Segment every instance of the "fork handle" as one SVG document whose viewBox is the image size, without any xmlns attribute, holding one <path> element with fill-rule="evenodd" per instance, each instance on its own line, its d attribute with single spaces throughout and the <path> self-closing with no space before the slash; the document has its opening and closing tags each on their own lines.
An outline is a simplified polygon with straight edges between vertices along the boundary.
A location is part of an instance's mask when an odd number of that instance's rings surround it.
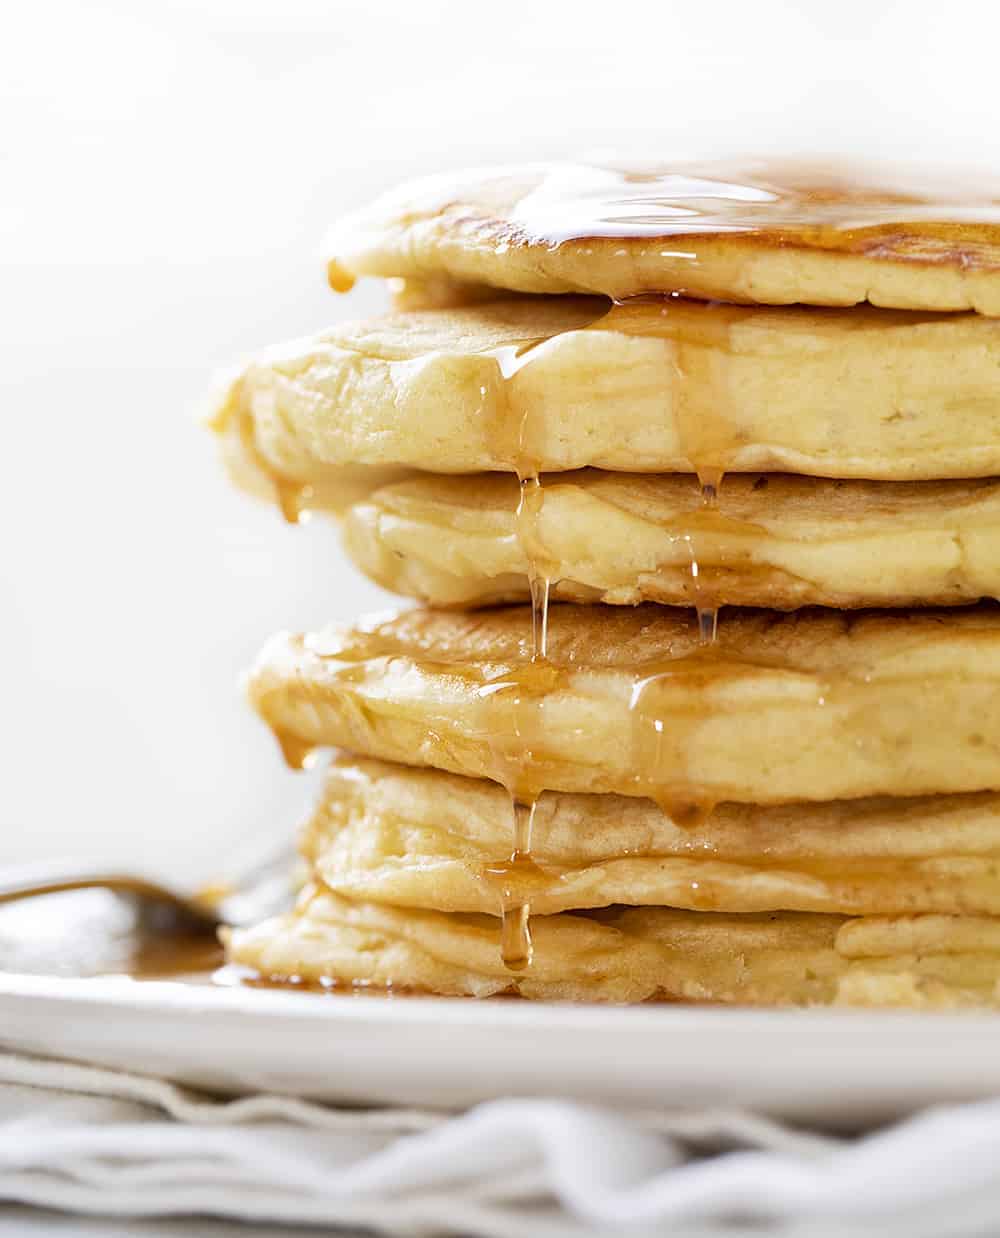
<svg viewBox="0 0 1000 1238">
<path fill-rule="evenodd" d="M 74 890 L 98 888 L 105 889 L 168 905 L 190 917 L 216 922 L 207 909 L 203 909 L 191 900 L 153 880 L 137 874 L 118 873 L 93 864 L 66 862 L 42 862 L 0 868 L 0 904 L 47 894 Z"/>
</svg>

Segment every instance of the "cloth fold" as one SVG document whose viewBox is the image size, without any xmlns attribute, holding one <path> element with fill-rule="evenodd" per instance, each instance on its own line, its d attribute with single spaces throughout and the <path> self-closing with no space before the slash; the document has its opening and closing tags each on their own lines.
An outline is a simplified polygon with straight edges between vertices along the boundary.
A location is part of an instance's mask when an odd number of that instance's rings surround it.
<svg viewBox="0 0 1000 1238">
<path fill-rule="evenodd" d="M 899 1125 L 851 1139 L 803 1131 L 742 1111 L 616 1113 L 570 1102 L 515 1099 L 486 1103 L 460 1115 L 405 1109 L 345 1109 L 271 1094 L 222 1101 L 160 1080 L 57 1061 L 0 1053 L 0 1200 L 95 1214 L 143 1217 L 193 1214 L 291 1224 L 368 1227 L 391 1234 L 536 1235 L 540 1238 L 615 1233 L 834 1235 L 928 1238 L 979 1234 L 1000 1222 L 1000 1100 L 928 1111 Z"/>
</svg>

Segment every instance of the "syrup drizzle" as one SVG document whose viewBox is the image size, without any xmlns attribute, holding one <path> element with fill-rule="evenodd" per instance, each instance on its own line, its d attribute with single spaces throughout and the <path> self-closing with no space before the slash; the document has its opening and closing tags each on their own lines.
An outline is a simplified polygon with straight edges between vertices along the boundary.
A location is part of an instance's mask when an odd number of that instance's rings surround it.
<svg viewBox="0 0 1000 1238">
<path fill-rule="evenodd" d="M 544 712 L 546 696 L 558 681 L 559 671 L 546 658 L 548 582 L 544 580 L 544 605 L 532 597 L 532 653 L 529 661 L 500 680 L 484 685 L 479 694 L 482 700 L 502 694 L 509 707 L 508 722 L 499 735 L 487 727 L 494 766 L 494 778 L 508 790 L 512 828 L 512 845 L 508 858 L 486 863 L 480 876 L 497 892 L 500 921 L 501 959 L 512 972 L 528 968 L 532 958 L 530 926 L 531 887 L 546 877 L 532 857 L 532 841 L 541 777 L 537 755 L 537 737 L 541 734 L 540 717 Z"/>
<path fill-rule="evenodd" d="M 527 561 L 532 621 L 532 661 L 547 658 L 549 603 L 551 583 L 551 571 L 538 530 L 539 518 L 544 501 L 544 489 L 540 476 L 536 474 L 519 478 L 520 496 L 515 518 L 516 536 Z"/>
<path fill-rule="evenodd" d="M 279 472 L 261 452 L 255 440 L 253 419 L 248 410 L 240 407 L 241 380 L 236 380 L 228 398 L 228 405 L 237 409 L 234 422 L 229 423 L 240 443 L 242 452 L 255 473 L 270 480 L 275 501 L 286 523 L 293 524 L 304 523 L 309 519 L 316 491 L 311 483 L 293 480 Z M 219 421 L 217 429 L 224 425 L 224 419 Z"/>
<path fill-rule="evenodd" d="M 530 930 L 530 884 L 536 884 L 541 872 L 532 857 L 532 836 L 540 787 L 535 749 L 539 715 L 544 712 L 546 693 L 555 681 L 552 672 L 559 673 L 540 655 L 533 654 L 529 662 L 500 680 L 485 684 L 480 691 L 480 699 L 494 698 L 501 694 L 509 709 L 507 724 L 497 732 L 486 728 L 492 754 L 494 778 L 506 788 L 511 804 L 512 842 L 510 854 L 501 860 L 487 862 L 480 877 L 496 891 L 501 925 L 501 958 L 510 970 L 522 970 L 530 965 L 532 954 Z"/>
<path fill-rule="evenodd" d="M 304 523 L 311 514 L 309 505 L 313 494 L 312 485 L 292 482 L 275 476 L 274 484 L 278 506 L 286 523 L 291 524 Z"/>
<path fill-rule="evenodd" d="M 720 391 L 697 338 L 692 344 L 670 319 L 670 299 L 643 297 L 660 307 L 664 346 L 670 354 L 675 377 L 667 417 L 673 416 L 681 439 L 682 453 L 696 472 L 701 502 L 700 513 L 683 524 L 678 536 L 689 552 L 692 592 L 700 642 L 710 660 L 718 632 L 718 607 L 698 546 L 699 529 L 719 523 L 718 498 L 727 459 L 737 445 L 732 422 L 724 414 L 731 392 Z M 497 350 L 496 355 L 505 390 L 493 446 L 499 459 L 505 459 L 519 477 L 520 493 L 514 528 L 528 571 L 532 632 L 531 666 L 539 666 L 547 661 L 548 615 L 553 566 L 539 529 L 545 487 L 532 454 L 530 407 L 519 402 L 516 377 L 537 359 L 551 339 Z M 514 685 L 511 731 L 519 743 L 516 753 L 505 752 L 499 777 L 510 793 L 514 841 L 508 861 L 488 864 L 484 876 L 499 885 L 502 957 L 507 968 L 518 971 L 531 964 L 530 889 L 546 876 L 531 857 L 531 836 L 540 786 L 533 748 L 523 740 L 527 717 L 520 717 L 524 683 Z M 679 672 L 672 663 L 643 677 L 630 699 L 634 748 L 639 753 L 654 744 L 652 769 L 664 766 L 671 721 L 659 708 L 657 684 Z M 646 779 L 646 790 L 678 824 L 694 825 L 704 820 L 714 806 L 662 785 L 655 775 Z M 616 330 L 621 319 L 630 320 L 630 306 L 616 303 L 595 326 Z M 545 702 L 531 694 L 533 711 Z"/>
<path fill-rule="evenodd" d="M 718 391 L 718 382 L 705 372 L 702 355 L 681 332 L 667 338 L 667 346 L 673 350 L 675 381 L 671 402 L 683 454 L 695 471 L 701 508 L 688 521 L 682 521 L 677 539 L 684 544 L 690 557 L 691 592 L 697 624 L 699 656 L 683 659 L 681 667 L 672 661 L 638 678 L 630 697 L 633 749 L 638 758 L 637 769 L 677 768 L 676 752 L 673 760 L 666 760 L 673 730 L 685 734 L 683 719 L 669 717 L 658 702 L 660 684 L 703 663 L 710 669 L 715 655 L 718 632 L 718 601 L 712 590 L 704 554 L 699 549 L 699 533 L 718 523 L 718 499 L 728 455 L 736 445 L 732 423 L 722 415 L 729 393 Z M 692 827 L 702 824 L 716 807 L 712 802 L 682 794 L 661 782 L 657 773 L 637 776 L 637 782 L 677 825 Z M 669 317 L 669 302 L 661 307 L 662 318 Z"/>
<path fill-rule="evenodd" d="M 309 769 L 312 765 L 315 754 L 315 749 L 314 745 L 287 732 L 281 731 L 275 733 L 284 760 L 288 768 L 297 771 Z"/>
<path fill-rule="evenodd" d="M 526 878 L 541 872 L 531 855 L 532 834 L 538 796 L 532 796 L 527 804 L 519 801 L 513 794 L 511 800 L 514 823 L 514 845 L 508 863 L 499 865 L 489 865 L 488 875 L 500 884 L 501 958 L 509 970 L 524 970 L 530 966 L 532 959 L 532 943 L 530 929 L 530 898 L 528 894 Z"/>
<path fill-rule="evenodd" d="M 501 954 L 506 966 L 516 971 L 529 967 L 532 953 L 530 929 L 531 894 L 558 877 L 547 873 L 532 859 L 532 837 L 538 797 L 544 787 L 544 774 L 539 764 L 538 721 L 559 671 L 548 660 L 549 601 L 556 566 L 543 538 L 542 519 L 546 487 L 538 466 L 531 402 L 522 395 L 524 373 L 558 335 L 493 349 L 503 393 L 492 430 L 494 454 L 518 476 L 519 496 L 514 531 L 526 564 L 531 605 L 531 646 L 526 662 L 480 688 L 482 700 L 501 694 L 508 704 L 503 725 L 487 727 L 496 780 L 506 788 L 510 797 L 512 845 L 508 856 L 485 864 L 481 876 L 496 893 L 501 922 Z M 702 336 L 674 323 L 670 299 L 643 297 L 660 308 L 659 331 L 674 378 L 669 394 L 673 406 L 665 411 L 677 426 L 683 454 L 696 472 L 701 496 L 700 511 L 678 520 L 676 538 L 690 554 L 691 591 L 701 640 L 709 655 L 717 634 L 717 604 L 699 542 L 701 532 L 716 532 L 715 524 L 725 523 L 717 511 L 717 497 L 729 451 L 735 447 L 733 426 L 724 414 L 729 394 L 707 379 Z M 680 741 L 684 730 L 682 719 L 669 719 L 660 707 L 658 685 L 680 672 L 671 662 L 642 676 L 630 700 L 634 750 L 653 762 L 643 768 L 678 767 L 667 751 L 673 722 Z M 692 797 L 686 789 L 661 783 L 656 774 L 645 776 L 644 789 L 676 822 L 696 824 L 713 806 Z M 593 327 L 628 330 L 636 321 L 630 303 L 615 304 Z M 285 737 L 281 744 L 287 763 L 299 769 L 309 760 L 309 745 Z M 289 489 L 285 497 L 291 519 L 301 514 L 301 493 Z M 641 316 L 648 328 L 650 315 Z"/>
<path fill-rule="evenodd" d="M 529 692 L 532 679 L 548 680 L 548 626 L 553 564 L 541 534 L 540 519 L 545 499 L 544 481 L 528 447 L 530 406 L 519 399 L 517 377 L 557 335 L 494 350 L 505 396 L 499 403 L 499 415 L 493 427 L 494 450 L 516 473 L 519 485 L 519 500 L 515 515 L 515 535 L 526 562 L 531 610 L 531 653 L 526 675 L 515 675 L 508 685 L 512 710 L 510 727 L 515 750 L 499 753 L 493 744 L 499 778 L 511 797 L 512 847 L 508 860 L 487 863 L 481 876 L 498 889 L 501 958 L 507 968 L 515 972 L 529 967 L 532 960 L 530 886 L 545 878 L 530 851 L 539 792 L 533 745 L 525 733 L 529 712 L 523 705 L 529 701 L 531 718 L 544 704 L 544 698 Z"/>
<path fill-rule="evenodd" d="M 718 622 L 718 604 L 706 596 L 706 582 L 697 551 L 694 534 L 688 533 L 687 542 L 691 555 L 691 573 L 700 640 L 702 644 L 712 644 L 717 640 Z M 718 506 L 718 493 L 723 477 L 721 469 L 712 469 L 699 472 L 698 480 L 703 511 L 716 511 Z"/>
<path fill-rule="evenodd" d="M 642 794 L 653 800 L 677 826 L 694 827 L 704 823 L 716 807 L 714 799 L 692 793 L 692 784 L 676 772 L 683 770 L 685 751 L 692 727 L 696 722 L 665 702 L 671 684 L 685 677 L 696 677 L 706 688 L 715 677 L 726 673 L 729 664 L 718 653 L 714 635 L 711 641 L 702 640 L 697 650 L 685 656 L 638 668 L 629 703 L 630 710 L 636 786 Z M 675 771 L 671 779 L 663 779 L 662 770 Z"/>
<path fill-rule="evenodd" d="M 507 856 L 484 865 L 481 876 L 496 893 L 501 921 L 501 953 L 506 967 L 517 971 L 530 966 L 532 952 L 530 928 L 531 894 L 559 877 L 545 872 L 532 858 L 532 838 L 538 798 L 545 784 L 539 761 L 539 719 L 559 671 L 548 660 L 549 601 L 555 573 L 555 562 L 545 543 L 542 522 L 546 485 L 539 466 L 541 427 L 534 426 L 525 372 L 559 336 L 555 335 L 493 349 L 502 393 L 491 429 L 493 454 L 519 478 L 519 498 L 513 527 L 526 565 L 531 606 L 531 646 L 527 661 L 480 688 L 483 700 L 501 694 L 509 706 L 503 726 L 487 728 L 493 759 L 493 777 L 507 789 L 511 806 L 511 849 Z M 692 325 L 690 311 L 675 316 L 671 298 L 643 296 L 641 302 L 659 308 L 659 315 L 635 314 L 631 301 L 615 304 L 587 329 L 617 330 L 662 339 L 665 352 L 666 417 L 674 420 L 683 456 L 697 476 L 701 507 L 689 516 L 676 518 L 674 539 L 686 547 L 690 560 L 691 595 L 705 663 L 712 660 L 718 628 L 718 599 L 712 585 L 712 567 L 702 550 L 701 535 L 731 532 L 718 509 L 718 494 L 727 462 L 739 444 L 731 417 L 734 394 L 720 387 L 711 347 L 728 334 L 730 318 L 704 305 Z M 662 707 L 660 685 L 691 668 L 687 658 L 648 669 L 640 676 L 630 701 L 634 750 L 641 759 L 643 793 L 652 797 L 678 824 L 697 824 L 713 808 L 677 781 L 679 750 L 687 725 L 684 719 L 670 717 Z M 287 520 L 301 519 L 309 488 L 280 483 L 278 491 Z M 300 769 L 309 761 L 310 745 L 286 736 L 280 740 L 287 763 Z M 673 781 L 662 781 L 654 771 L 671 768 Z M 677 752 L 669 751 L 675 734 Z"/>
</svg>

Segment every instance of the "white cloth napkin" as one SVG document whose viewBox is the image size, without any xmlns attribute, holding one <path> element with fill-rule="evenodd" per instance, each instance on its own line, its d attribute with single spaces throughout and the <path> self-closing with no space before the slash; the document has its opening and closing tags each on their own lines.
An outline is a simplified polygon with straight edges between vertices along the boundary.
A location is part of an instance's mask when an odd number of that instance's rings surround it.
<svg viewBox="0 0 1000 1238">
<path fill-rule="evenodd" d="M 1000 1101 L 929 1111 L 898 1126 L 852 1140 L 807 1133 L 741 1112 L 618 1114 L 567 1102 L 515 1099 L 485 1104 L 459 1116 L 396 1109 L 362 1110 L 331 1108 L 273 1095 L 219 1101 L 158 1080 L 55 1061 L 0 1054 L 0 1200 L 95 1214 L 130 1216 L 204 1215 L 292 1224 L 373 1228 L 390 1234 L 536 1235 L 540 1238 L 611 1233 L 698 1235 L 742 1234 L 930 1238 L 984 1234 L 1000 1230 Z"/>
</svg>

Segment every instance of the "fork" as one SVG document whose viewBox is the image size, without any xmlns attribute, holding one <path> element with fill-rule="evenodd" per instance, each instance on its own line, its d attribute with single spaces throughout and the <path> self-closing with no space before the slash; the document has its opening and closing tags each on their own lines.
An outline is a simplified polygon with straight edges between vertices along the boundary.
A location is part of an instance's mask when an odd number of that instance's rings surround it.
<svg viewBox="0 0 1000 1238">
<path fill-rule="evenodd" d="M 278 847 L 272 844 L 248 861 L 224 881 L 189 893 L 148 875 L 85 862 L 63 861 L 33 863 L 0 868 L 0 904 L 73 890 L 104 889 L 130 898 L 148 915 L 144 918 L 159 932 L 202 932 L 212 935 L 220 925 L 240 926 L 258 921 L 287 908 L 294 897 L 292 841 L 283 839 Z"/>
</svg>

